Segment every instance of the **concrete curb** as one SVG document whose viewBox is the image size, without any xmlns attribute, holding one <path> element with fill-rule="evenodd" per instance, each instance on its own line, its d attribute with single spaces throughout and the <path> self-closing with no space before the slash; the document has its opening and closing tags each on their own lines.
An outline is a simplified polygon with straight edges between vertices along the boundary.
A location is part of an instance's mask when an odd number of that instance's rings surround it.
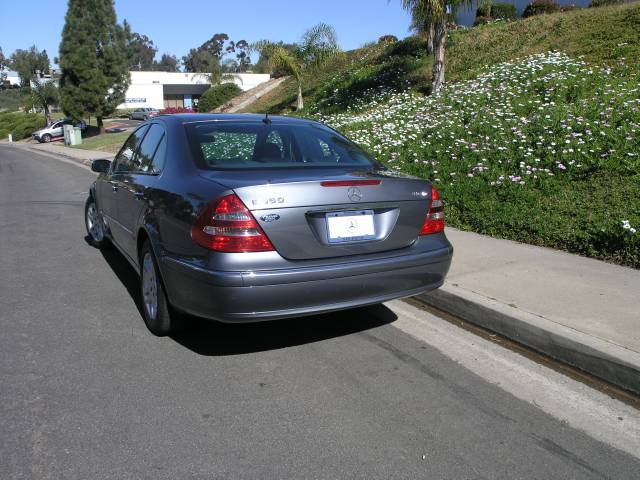
<svg viewBox="0 0 640 480">
<path fill-rule="evenodd" d="M 59 152 L 40 149 L 36 147 L 31 146 L 27 146 L 28 149 L 34 152 L 44 154 L 48 154 L 53 156 L 57 156 L 65 158 L 77 163 L 90 167 L 93 159 L 83 159 L 67 154 L 63 149 Z M 103 158 L 108 158 L 110 154 L 105 153 Z"/>
<path fill-rule="evenodd" d="M 495 332 L 564 363 L 568 364 L 631 392 L 640 395 L 640 354 L 620 346 L 586 334 L 544 318 L 501 303 L 495 300 L 451 284 L 446 284 L 439 289 L 413 297 L 424 303 L 474 324 Z"/>
<path fill-rule="evenodd" d="M 70 155 L 62 149 L 59 151 L 54 151 L 42 149 L 32 145 L 27 144 L 9 143 L 0 143 L 0 145 L 6 146 L 17 149 L 27 150 L 43 156 L 53 158 L 85 168 L 90 169 L 93 160 L 100 158 L 110 159 L 110 154 L 105 152 L 100 152 L 102 155 L 95 155 L 95 158 L 80 158 L 76 156 Z"/>
</svg>

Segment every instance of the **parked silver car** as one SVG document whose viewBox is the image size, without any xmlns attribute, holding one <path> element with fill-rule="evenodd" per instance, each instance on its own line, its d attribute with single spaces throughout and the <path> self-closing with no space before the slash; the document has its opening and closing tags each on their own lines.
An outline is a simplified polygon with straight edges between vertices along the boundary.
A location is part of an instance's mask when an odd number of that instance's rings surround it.
<svg viewBox="0 0 640 480">
<path fill-rule="evenodd" d="M 389 170 L 335 130 L 311 120 L 274 116 L 193 114 L 160 116 L 136 128 L 113 161 L 95 160 L 91 168 L 101 174 L 91 187 L 84 211 L 89 240 L 99 248 L 113 243 L 140 275 L 140 289 L 145 321 L 151 332 L 162 336 L 171 332 L 179 320 L 175 309 L 222 322 L 244 322 L 302 316 L 373 304 L 434 289 L 442 285 L 452 259 L 452 247 L 445 236 L 443 203 L 434 187 L 427 181 Z"/>
<path fill-rule="evenodd" d="M 65 117 L 65 119 L 57 121 L 48 126 L 33 133 L 31 137 L 41 143 L 47 143 L 64 135 L 63 129 L 64 125 L 72 125 L 75 123 L 70 119 Z M 86 129 L 86 124 L 83 120 L 74 124 L 83 131 Z"/>
<path fill-rule="evenodd" d="M 146 107 L 144 108 L 139 108 L 135 110 L 129 114 L 129 118 L 132 119 L 142 120 L 145 121 L 158 115 L 158 110 L 153 108 Z"/>
</svg>

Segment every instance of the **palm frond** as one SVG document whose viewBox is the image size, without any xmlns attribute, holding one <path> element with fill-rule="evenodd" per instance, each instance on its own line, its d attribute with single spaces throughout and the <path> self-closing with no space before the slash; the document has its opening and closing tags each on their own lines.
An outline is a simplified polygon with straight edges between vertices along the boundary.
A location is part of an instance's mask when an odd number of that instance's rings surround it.
<svg viewBox="0 0 640 480">
<path fill-rule="evenodd" d="M 305 32 L 298 47 L 298 53 L 302 60 L 305 67 L 312 70 L 321 66 L 330 59 L 335 57 L 340 54 L 340 50 L 335 29 L 329 25 L 321 22 Z"/>
<path fill-rule="evenodd" d="M 293 53 L 279 45 L 273 45 L 273 48 L 270 47 L 268 51 L 268 63 L 271 70 L 284 70 L 299 80 L 302 73 L 302 66 L 298 57 Z"/>
</svg>

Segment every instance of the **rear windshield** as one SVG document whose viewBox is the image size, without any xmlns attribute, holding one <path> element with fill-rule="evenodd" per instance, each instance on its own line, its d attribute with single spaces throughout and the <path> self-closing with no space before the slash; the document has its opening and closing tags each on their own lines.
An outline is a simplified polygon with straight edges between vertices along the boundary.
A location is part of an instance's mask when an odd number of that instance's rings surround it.
<svg viewBox="0 0 640 480">
<path fill-rule="evenodd" d="M 212 121 L 186 125 L 190 144 L 199 167 L 207 169 L 235 169 L 317 167 L 352 167 L 381 168 L 377 162 L 352 142 L 329 128 L 314 124 L 285 124 L 258 122 L 237 123 Z"/>
</svg>

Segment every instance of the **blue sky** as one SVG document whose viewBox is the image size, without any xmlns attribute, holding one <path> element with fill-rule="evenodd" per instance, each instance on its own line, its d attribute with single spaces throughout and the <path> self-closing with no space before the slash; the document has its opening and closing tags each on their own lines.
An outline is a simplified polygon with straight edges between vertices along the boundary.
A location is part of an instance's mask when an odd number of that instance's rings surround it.
<svg viewBox="0 0 640 480">
<path fill-rule="evenodd" d="M 385 34 L 392 34 L 402 38 L 408 35 L 409 17 L 402 9 L 400 0 L 324 0 L 319 2 L 304 0 L 246 0 L 242 1 L 200 0 L 116 0 L 115 5 L 119 23 L 126 18 L 134 30 L 150 37 L 159 49 L 159 54 L 165 52 L 181 57 L 191 48 L 199 46 L 217 32 L 225 32 L 234 40 L 244 39 L 250 42 L 261 39 L 282 40 L 286 42 L 295 42 L 306 29 L 321 21 L 331 24 L 337 31 L 341 47 L 346 50 L 356 48 Z M 34 44 L 40 49 L 46 49 L 51 60 L 57 55 L 67 2 L 62 0 L 29 0 L 26 4 L 10 0 L 0 0 L 0 46 L 6 56 L 18 48 L 27 48 Z"/>
</svg>

